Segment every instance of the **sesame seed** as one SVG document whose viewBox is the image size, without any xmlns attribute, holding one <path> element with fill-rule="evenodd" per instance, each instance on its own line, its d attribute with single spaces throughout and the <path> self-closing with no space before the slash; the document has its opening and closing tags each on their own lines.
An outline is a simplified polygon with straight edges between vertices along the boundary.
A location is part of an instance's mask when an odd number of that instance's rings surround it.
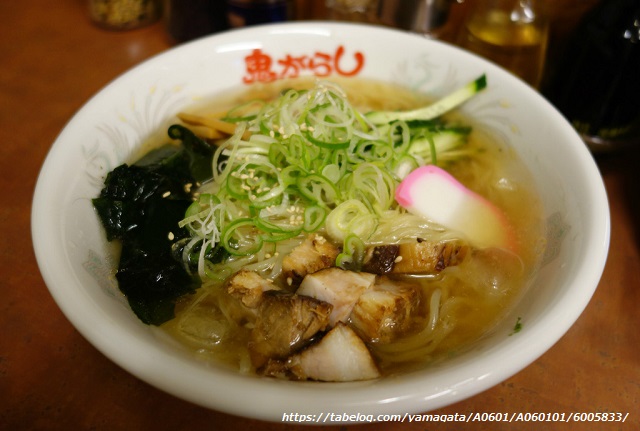
<svg viewBox="0 0 640 431">
<path fill-rule="evenodd" d="M 173 233 L 171 232 L 169 232 L 167 237 L 169 237 L 167 238 L 171 241 L 174 240 L 175 237 Z"/>
<path fill-rule="evenodd" d="M 290 286 L 291 286 L 293 281 L 291 277 L 288 277 L 286 280 L 287 284 Z"/>
<path fill-rule="evenodd" d="M 171 193 L 170 191 L 166 191 L 162 196 L 164 198 L 168 197 L 168 195 L 169 197 Z"/>
<path fill-rule="evenodd" d="M 400 263 L 398 262 L 402 261 L 403 257 L 401 256 L 397 256 L 394 261 L 396 263 Z"/>
</svg>

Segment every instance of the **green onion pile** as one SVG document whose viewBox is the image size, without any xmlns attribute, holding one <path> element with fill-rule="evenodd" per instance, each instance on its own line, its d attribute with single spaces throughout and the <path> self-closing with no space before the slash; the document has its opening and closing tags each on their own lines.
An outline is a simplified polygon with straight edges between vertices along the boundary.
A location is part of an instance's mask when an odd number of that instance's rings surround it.
<svg viewBox="0 0 640 431">
<path fill-rule="evenodd" d="M 197 197 L 179 225 L 188 229 L 191 236 L 182 250 L 183 260 L 196 267 L 201 278 L 220 278 L 248 263 L 267 262 L 282 251 L 279 246 L 292 239 L 296 245 L 309 233 L 321 232 L 343 247 L 336 265 L 348 268 L 356 267 L 364 245 L 375 232 L 382 218 L 390 218 L 389 211 L 399 214 L 403 211 L 394 200 L 394 191 L 401 180 L 410 172 L 419 166 L 444 160 L 450 155 L 460 156 L 471 128 L 448 124 L 439 116 L 485 86 L 484 76 L 473 82 L 473 89 L 465 87 L 431 106 L 421 115 L 402 117 L 391 112 L 361 113 L 350 104 L 341 88 L 331 83 L 321 83 L 309 90 L 288 90 L 272 102 L 253 101 L 231 110 L 223 120 L 237 124 L 235 134 L 218 147 L 213 156 L 213 178 L 199 188 Z M 218 251 L 229 255 L 223 272 L 211 257 Z"/>
</svg>

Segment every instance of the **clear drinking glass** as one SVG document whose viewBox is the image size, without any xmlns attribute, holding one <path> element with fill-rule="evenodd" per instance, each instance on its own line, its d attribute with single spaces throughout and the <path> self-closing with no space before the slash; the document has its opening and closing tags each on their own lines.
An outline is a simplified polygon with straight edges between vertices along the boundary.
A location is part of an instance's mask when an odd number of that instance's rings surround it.
<svg viewBox="0 0 640 431">
<path fill-rule="evenodd" d="M 458 41 L 461 46 L 486 58 L 502 66 L 521 78 L 537 89 L 540 84 L 543 73 L 549 32 L 549 22 L 541 2 L 534 0 L 477 0 L 471 7 L 465 21 Z"/>
</svg>

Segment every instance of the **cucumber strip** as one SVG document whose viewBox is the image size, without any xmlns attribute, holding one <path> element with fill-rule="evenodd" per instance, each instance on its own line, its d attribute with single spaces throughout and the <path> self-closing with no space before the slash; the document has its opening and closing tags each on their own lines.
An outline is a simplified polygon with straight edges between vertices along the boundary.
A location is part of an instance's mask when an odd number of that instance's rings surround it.
<svg viewBox="0 0 640 431">
<path fill-rule="evenodd" d="M 409 111 L 374 111 L 366 114 L 367 119 L 376 125 L 386 124 L 398 120 L 406 121 L 415 120 L 430 120 L 439 116 L 462 104 L 486 87 L 486 75 L 484 74 L 473 81 L 458 89 L 431 105 L 413 110 Z"/>
<path fill-rule="evenodd" d="M 411 144 L 409 150 L 409 154 L 416 155 L 423 155 L 423 156 L 431 151 L 431 145 L 435 146 L 435 151 L 438 153 L 447 151 L 463 145 L 465 143 L 469 133 L 453 129 L 446 129 L 433 134 L 432 134 L 427 137 L 415 139 Z"/>
</svg>

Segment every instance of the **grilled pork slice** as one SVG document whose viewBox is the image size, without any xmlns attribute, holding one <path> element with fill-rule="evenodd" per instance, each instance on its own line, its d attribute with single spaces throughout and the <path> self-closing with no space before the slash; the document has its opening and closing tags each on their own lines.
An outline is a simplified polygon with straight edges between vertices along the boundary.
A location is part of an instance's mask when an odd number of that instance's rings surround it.
<svg viewBox="0 0 640 431">
<path fill-rule="evenodd" d="M 363 262 L 362 270 L 368 272 L 376 274 L 385 274 L 392 271 L 399 255 L 399 246 L 395 244 L 372 246 L 367 248 Z"/>
<path fill-rule="evenodd" d="M 379 278 L 375 285 L 360 296 L 350 315 L 350 324 L 364 341 L 386 343 L 390 342 L 410 329 L 412 318 L 418 311 L 421 295 L 419 286 L 411 283 L 392 280 L 384 276 Z"/>
<path fill-rule="evenodd" d="M 339 249 L 320 235 L 312 234 L 305 239 L 305 241 L 291 251 L 291 253 L 283 258 L 282 267 L 283 275 L 288 285 L 297 287 L 306 275 L 333 266 L 339 253 Z"/>
<path fill-rule="evenodd" d="M 319 342 L 310 346 L 298 354 L 294 355 L 287 363 L 289 370 L 299 379 L 307 379 L 323 381 L 340 382 L 374 379 L 380 377 L 380 373 L 370 353 L 365 344 L 352 329 L 343 323 L 339 323 L 330 330 Z"/>
<path fill-rule="evenodd" d="M 464 260 L 469 248 L 467 244 L 461 241 L 447 241 L 435 242 L 416 239 L 418 240 L 399 244 L 399 255 L 401 258 L 395 264 L 391 273 L 436 273 L 441 271 L 450 266 L 456 266 Z"/>
<path fill-rule="evenodd" d="M 348 271 L 335 267 L 331 267 L 308 275 L 304 278 L 297 291 L 296 294 L 312 297 L 326 302 L 332 304 L 333 308 L 329 319 L 330 327 L 341 321 L 346 322 L 353 308 L 361 295 L 373 285 L 376 276 L 374 274 L 359 272 Z"/>
<path fill-rule="evenodd" d="M 257 308 L 262 299 L 263 293 L 272 290 L 277 290 L 278 288 L 271 280 L 263 278 L 257 272 L 245 270 L 240 270 L 229 278 L 226 282 L 226 290 L 231 296 L 241 301 L 243 305 L 249 308 Z"/>
<path fill-rule="evenodd" d="M 318 332 L 323 331 L 327 328 L 332 308 L 331 304 L 310 297 L 282 291 L 271 290 L 263 293 L 263 298 L 259 305 L 255 325 L 251 332 L 248 346 L 251 359 L 253 364 L 258 370 L 270 359 L 284 359 L 301 348 L 313 338 Z"/>
<path fill-rule="evenodd" d="M 398 274 L 432 274 L 437 273 L 449 266 L 455 266 L 463 261 L 469 249 L 468 245 L 461 241 L 432 241 L 417 239 L 417 240 L 398 244 L 374 246 L 367 250 L 363 264 L 363 270 L 377 274 L 393 273 Z"/>
</svg>

